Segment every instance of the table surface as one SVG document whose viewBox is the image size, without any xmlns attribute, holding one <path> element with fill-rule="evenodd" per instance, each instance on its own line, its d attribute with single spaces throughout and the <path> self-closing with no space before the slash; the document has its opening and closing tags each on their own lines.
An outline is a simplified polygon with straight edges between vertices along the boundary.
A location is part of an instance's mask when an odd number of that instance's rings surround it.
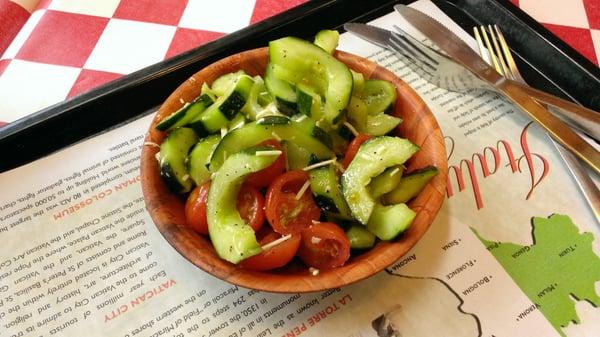
<svg viewBox="0 0 600 337">
<path fill-rule="evenodd" d="M 0 126 L 150 65 L 221 37 L 301 4 L 307 0 L 224 0 L 207 2 L 195 0 L 107 0 L 92 2 L 68 0 L 0 0 L 0 92 Z M 600 64 L 600 0 L 511 0 L 518 6 L 578 51 L 596 65 Z"/>
</svg>

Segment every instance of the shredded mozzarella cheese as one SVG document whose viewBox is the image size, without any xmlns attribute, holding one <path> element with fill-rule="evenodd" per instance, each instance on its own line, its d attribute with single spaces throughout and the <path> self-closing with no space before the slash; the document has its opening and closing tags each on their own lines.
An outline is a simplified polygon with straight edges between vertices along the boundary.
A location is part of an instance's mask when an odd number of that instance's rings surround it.
<svg viewBox="0 0 600 337">
<path fill-rule="evenodd" d="M 307 118 L 307 116 L 305 115 L 301 115 L 296 121 L 296 122 L 300 122 Z"/>
<path fill-rule="evenodd" d="M 256 151 L 255 154 L 257 156 L 270 156 L 279 155 L 283 152 L 279 150 L 265 150 L 263 151 Z"/>
<path fill-rule="evenodd" d="M 145 147 L 146 146 L 150 146 L 160 148 L 160 145 L 156 143 L 152 142 L 144 142 Z"/>
<path fill-rule="evenodd" d="M 286 234 L 288 235 L 283 236 L 280 238 L 264 245 L 260 248 L 264 251 L 265 251 L 290 239 L 292 235 L 290 234 Z"/>
<path fill-rule="evenodd" d="M 304 171 L 309 171 L 313 169 L 328 165 L 334 163 L 336 160 L 336 158 L 331 158 L 333 159 L 326 160 L 303 168 Z"/>
<path fill-rule="evenodd" d="M 347 121 L 344 121 L 343 124 L 344 125 L 352 132 L 355 137 L 359 134 L 357 130 L 353 127 L 354 126 Z"/>
<path fill-rule="evenodd" d="M 279 137 L 273 130 L 272 134 L 273 138 L 280 142 L 282 139 L 283 138 Z"/>
<path fill-rule="evenodd" d="M 310 185 L 310 180 L 307 180 L 295 196 L 295 199 L 298 200 L 299 200 L 309 187 Z"/>
</svg>

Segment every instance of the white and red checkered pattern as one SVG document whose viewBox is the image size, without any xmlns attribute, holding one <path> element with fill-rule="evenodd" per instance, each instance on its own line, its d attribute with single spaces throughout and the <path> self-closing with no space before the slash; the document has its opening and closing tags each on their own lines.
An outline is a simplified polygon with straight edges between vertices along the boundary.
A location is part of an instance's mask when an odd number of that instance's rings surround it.
<svg viewBox="0 0 600 337">
<path fill-rule="evenodd" d="M 14 1 L 0 0 L 0 54 L 4 53 L 0 59 L 0 125 L 18 119 L 43 108 L 145 67 L 243 28 L 305 2 L 307 0 L 225 0 L 213 1 L 191 0 L 113 0 L 91 1 L 69 0 L 48 0 L 39 2 L 31 14 Z M 4 16 L 10 17 L 12 21 L 4 20 Z"/>
<path fill-rule="evenodd" d="M 222 0 L 214 1 L 192 0 L 115 0 L 88 1 L 71 0 L 0 0 L 0 54 L 4 52 L 0 59 L 0 126 L 129 73 L 213 40 L 298 5 L 308 0 Z M 600 57 L 600 0 L 511 0 L 597 65 Z"/>
<path fill-rule="evenodd" d="M 600 0 L 510 0 L 515 4 L 532 17 L 596 65 L 600 65 Z"/>
</svg>

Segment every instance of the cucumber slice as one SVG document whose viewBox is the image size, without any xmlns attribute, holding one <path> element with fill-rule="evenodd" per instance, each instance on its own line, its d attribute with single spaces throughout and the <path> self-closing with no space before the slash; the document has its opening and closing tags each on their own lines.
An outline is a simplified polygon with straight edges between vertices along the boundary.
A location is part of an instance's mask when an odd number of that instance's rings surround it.
<svg viewBox="0 0 600 337">
<path fill-rule="evenodd" d="M 230 131 L 222 138 L 213 154 L 209 168 L 212 173 L 218 170 L 228 156 L 250 147 L 254 146 L 268 139 L 280 139 L 293 142 L 307 150 L 322 160 L 332 158 L 334 154 L 329 148 L 310 132 L 302 128 L 295 122 L 284 116 L 269 116 L 260 119 L 255 122 L 249 123 L 240 128 Z"/>
<path fill-rule="evenodd" d="M 381 136 L 387 134 L 399 125 L 402 121 L 402 119 L 389 115 L 385 113 L 369 114 L 369 106 L 364 99 L 352 96 L 347 109 L 349 119 L 351 123 L 359 133 L 367 134 L 375 136 Z"/>
<path fill-rule="evenodd" d="M 397 127 L 402 121 L 402 119 L 389 115 L 385 113 L 380 113 L 373 115 L 367 115 L 366 120 L 365 133 L 371 135 L 375 136 L 379 136 L 387 134 Z"/>
<path fill-rule="evenodd" d="M 242 107 L 241 111 L 248 119 L 252 120 L 256 120 L 258 114 L 265 110 L 265 107 L 273 101 L 273 99 L 266 89 L 263 79 L 259 76 L 255 76 L 253 79 L 254 83 L 247 99 L 246 104 Z"/>
<path fill-rule="evenodd" d="M 297 92 L 297 108 L 300 113 L 318 120 L 322 117 L 321 106 L 322 108 L 321 98 L 315 91 L 314 89 L 307 85 L 300 83 L 296 86 Z"/>
<path fill-rule="evenodd" d="M 209 94 L 202 94 L 197 98 L 192 103 L 186 104 L 178 110 L 166 117 L 159 123 L 156 125 L 156 129 L 163 131 L 173 130 L 174 129 L 186 125 L 190 121 L 196 117 L 214 102 L 214 97 Z"/>
<path fill-rule="evenodd" d="M 351 226 L 346 232 L 346 236 L 347 236 L 350 242 L 350 247 L 353 249 L 367 249 L 373 247 L 375 243 L 376 237 L 374 234 L 367 230 L 364 226 L 355 224 Z"/>
<path fill-rule="evenodd" d="M 220 140 L 220 136 L 216 134 L 204 138 L 194 145 L 189 154 L 187 162 L 189 175 L 195 183 L 198 187 L 210 179 L 211 175 L 206 166 L 210 161 L 213 152 Z"/>
<path fill-rule="evenodd" d="M 239 113 L 228 123 L 228 127 L 229 131 L 236 129 L 243 126 L 244 125 L 249 121 L 244 114 L 240 113 Z"/>
<path fill-rule="evenodd" d="M 342 175 L 341 179 L 342 185 L 342 192 L 354 218 L 363 224 L 367 224 L 374 207 L 378 203 L 370 194 L 367 187 L 372 178 L 378 176 L 388 167 L 401 165 L 418 151 L 419 147 L 406 139 L 395 137 L 381 136 L 372 138 L 361 145 L 356 155 L 346 170 Z"/>
<path fill-rule="evenodd" d="M 235 264 L 246 258 L 260 253 L 261 249 L 253 230 L 241 217 L 237 209 L 237 196 L 246 175 L 260 170 L 268 166 L 276 160 L 279 155 L 260 156 L 255 153 L 260 150 L 273 150 L 267 147 L 251 149 L 234 154 L 227 159 L 215 174 L 210 187 L 207 200 L 207 222 L 211 241 L 218 255 L 225 260 Z"/>
<path fill-rule="evenodd" d="M 287 166 L 288 170 L 293 170 L 302 169 L 310 165 L 311 159 L 311 152 L 297 145 L 296 143 L 287 141 L 282 141 L 282 146 L 286 155 Z"/>
<path fill-rule="evenodd" d="M 339 40 L 339 32 L 335 30 L 320 30 L 316 35 L 313 43 L 324 50 L 329 54 L 333 54 L 338 44 Z"/>
<path fill-rule="evenodd" d="M 160 147 L 159 159 L 160 174 L 170 191 L 177 193 L 183 193 L 187 192 L 191 189 L 193 182 L 188 173 L 186 164 L 185 163 L 189 150 L 198 140 L 196 133 L 190 128 L 181 127 L 172 131 L 162 143 Z"/>
<path fill-rule="evenodd" d="M 326 131 L 319 127 L 315 121 L 311 118 L 306 117 L 302 115 L 296 115 L 292 116 L 292 120 L 296 128 L 300 129 L 304 133 L 308 134 L 317 139 L 328 147 L 331 148 L 333 144 L 333 141 L 331 137 Z"/>
<path fill-rule="evenodd" d="M 252 78 L 246 75 L 240 75 L 237 79 L 230 87 L 225 94 L 221 96 L 209 107 L 197 117 L 190 122 L 189 126 L 193 128 L 200 136 L 202 136 L 214 133 L 227 126 L 230 120 L 234 118 L 235 116 L 245 104 L 248 98 L 254 82 Z"/>
<path fill-rule="evenodd" d="M 381 240 L 391 240 L 408 228 L 417 214 L 404 203 L 389 206 L 377 205 L 373 209 L 371 217 L 367 225 L 367 230 L 374 234 Z"/>
<path fill-rule="evenodd" d="M 361 97 L 367 106 L 367 114 L 376 114 L 387 111 L 396 101 L 397 95 L 395 86 L 390 82 L 383 80 L 376 80 L 373 79 L 364 81 L 364 86 L 360 97 Z"/>
<path fill-rule="evenodd" d="M 371 195 L 374 199 L 379 199 L 383 195 L 393 190 L 397 187 L 401 180 L 404 168 L 401 164 L 400 166 L 391 167 L 387 169 L 380 175 L 372 179 L 368 187 L 369 187 Z"/>
<path fill-rule="evenodd" d="M 352 96 L 349 103 L 347 108 L 347 112 L 348 118 L 353 127 L 360 133 L 365 133 L 367 124 L 367 107 L 362 99 L 354 96 Z"/>
<path fill-rule="evenodd" d="M 286 37 L 269 42 L 269 56 L 271 64 L 287 69 L 299 79 L 289 83 L 293 84 L 302 83 L 308 84 L 316 82 L 326 84 L 314 87 L 318 94 L 324 98 L 324 117 L 331 125 L 336 124 L 343 114 L 351 96 L 353 81 L 352 74 L 347 66 L 322 49 L 309 42 L 293 37 Z"/>
<path fill-rule="evenodd" d="M 328 85 L 326 79 L 322 77 L 313 76 L 313 74 L 308 73 L 304 73 L 298 72 L 292 67 L 279 64 L 273 64 L 272 67 L 273 75 L 277 78 L 291 84 L 295 87 L 299 84 L 303 84 L 307 86 L 312 87 L 314 91 L 320 94 L 326 90 Z"/>
<path fill-rule="evenodd" d="M 325 211 L 339 214 L 344 217 L 349 218 L 351 217 L 350 210 L 339 188 L 339 178 L 333 165 L 328 165 L 326 166 L 310 170 L 309 173 L 311 188 L 316 203 Z"/>
<path fill-rule="evenodd" d="M 212 92 L 219 97 L 226 94 L 229 88 L 237 81 L 239 77 L 247 73 L 243 70 L 239 70 L 239 71 L 226 74 L 221 76 L 213 81 L 211 88 Z"/>
<path fill-rule="evenodd" d="M 349 70 L 351 71 L 353 78 L 353 85 L 352 96 L 359 97 L 361 97 L 364 87 L 365 81 L 364 77 L 362 73 L 356 72 L 351 69 Z"/>
<path fill-rule="evenodd" d="M 392 191 L 384 195 L 383 199 L 386 204 L 393 204 L 404 203 L 415 197 L 425 186 L 432 178 L 438 174 L 438 169 L 432 165 L 424 168 L 417 170 L 403 176 L 397 187 Z"/>
<path fill-rule="evenodd" d="M 273 64 L 269 63 L 266 68 L 264 79 L 266 89 L 275 100 L 279 110 L 288 115 L 294 114 L 296 110 L 297 94 L 294 86 L 285 81 L 275 77 L 273 69 Z"/>
<path fill-rule="evenodd" d="M 348 128 L 346 126 L 342 125 L 339 130 L 336 130 L 328 133 L 332 140 L 332 147 L 331 147 L 335 154 L 339 157 L 343 157 L 349 145 L 349 140 L 345 137 L 340 134 Z"/>
</svg>

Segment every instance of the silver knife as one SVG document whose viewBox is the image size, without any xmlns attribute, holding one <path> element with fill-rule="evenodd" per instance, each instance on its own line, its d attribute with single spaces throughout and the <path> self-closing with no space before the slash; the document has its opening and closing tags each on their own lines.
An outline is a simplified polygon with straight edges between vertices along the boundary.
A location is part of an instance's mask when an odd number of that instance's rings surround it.
<svg viewBox="0 0 600 337">
<path fill-rule="evenodd" d="M 600 174 L 600 153 L 554 115 L 531 98 L 523 89 L 523 85 L 507 79 L 498 74 L 495 69 L 491 67 L 461 39 L 444 26 L 434 19 L 415 9 L 398 4 L 395 9 L 409 22 L 456 62 L 460 64 L 508 98 L 542 127 L 556 140 L 594 169 L 596 173 Z"/>
</svg>

